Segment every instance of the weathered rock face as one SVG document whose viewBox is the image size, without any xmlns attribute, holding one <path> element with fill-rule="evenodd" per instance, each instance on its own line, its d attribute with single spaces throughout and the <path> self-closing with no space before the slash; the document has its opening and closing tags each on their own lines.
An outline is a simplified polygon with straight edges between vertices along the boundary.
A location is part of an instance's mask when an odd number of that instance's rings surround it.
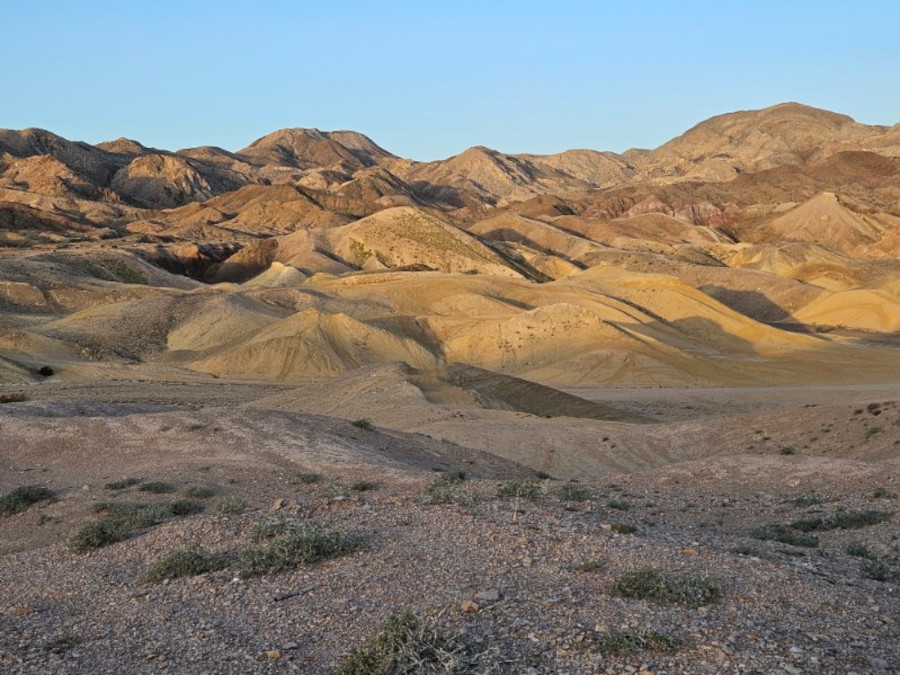
<svg viewBox="0 0 900 675">
<path fill-rule="evenodd" d="M 240 244 L 232 243 L 221 243 L 219 244 L 194 244 L 167 246 L 161 246 L 147 255 L 152 263 L 174 274 L 184 275 L 196 279 L 204 279 L 211 267 L 222 262 L 240 250 Z"/>
<path fill-rule="evenodd" d="M 208 199 L 214 195 L 214 191 L 210 184 L 188 161 L 172 156 L 156 154 L 137 157 L 125 167 L 116 173 L 112 180 L 111 187 L 118 192 L 143 205 L 155 208 L 170 208 L 201 199 Z"/>
</svg>

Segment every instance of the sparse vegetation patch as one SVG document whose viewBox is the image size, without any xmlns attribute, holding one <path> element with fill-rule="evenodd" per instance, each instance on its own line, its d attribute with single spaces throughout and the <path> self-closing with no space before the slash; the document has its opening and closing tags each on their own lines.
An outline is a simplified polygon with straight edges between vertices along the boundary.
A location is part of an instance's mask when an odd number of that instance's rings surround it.
<svg viewBox="0 0 900 675">
<path fill-rule="evenodd" d="M 836 529 L 854 529 L 881 524 L 890 518 L 890 512 L 875 510 L 860 510 L 858 511 L 839 511 L 831 515 L 799 520 L 792 523 L 791 527 L 802 532 L 835 530 Z"/>
<path fill-rule="evenodd" d="M 819 540 L 817 536 L 801 532 L 796 532 L 785 526 L 780 524 L 771 523 L 756 527 L 750 531 L 750 536 L 760 540 L 771 541 L 801 547 L 814 548 L 819 546 Z"/>
<path fill-rule="evenodd" d="M 611 655 L 624 655 L 647 651 L 652 651 L 664 653 L 674 653 L 684 648 L 687 644 L 685 640 L 674 635 L 645 628 L 641 628 L 633 630 L 625 630 L 613 629 L 595 634 L 590 641 L 591 646 L 600 653 Z"/>
<path fill-rule="evenodd" d="M 721 596 L 719 581 L 712 577 L 686 574 L 669 574 L 652 567 L 643 567 L 620 576 L 611 587 L 612 594 L 623 597 L 650 601 L 660 604 L 678 604 L 690 607 L 698 607 L 717 602 Z"/>
<path fill-rule="evenodd" d="M 188 548 L 171 554 L 154 564 L 146 574 L 146 579 L 152 583 L 159 583 L 165 580 L 198 575 L 227 568 L 231 561 L 231 557 L 226 554 L 216 553 L 210 553 L 198 548 Z"/>
<path fill-rule="evenodd" d="M 462 635 L 452 631 L 433 620 L 420 619 L 409 611 L 389 618 L 383 630 L 346 655 L 336 667 L 332 669 L 331 675 L 391 675 L 395 674 L 450 675 L 469 673 L 497 673 L 496 650 L 482 646 L 477 648 L 464 639 Z"/>
<path fill-rule="evenodd" d="M 11 516 L 22 512 L 39 502 L 52 500 L 54 496 L 54 492 L 48 488 L 38 485 L 28 485 L 15 488 L 1 497 L 0 498 L 0 515 L 5 516 Z"/>
<path fill-rule="evenodd" d="M 123 490 L 138 484 L 141 483 L 142 479 L 133 477 L 127 477 L 120 480 L 106 483 L 103 487 L 107 490 Z"/>
<path fill-rule="evenodd" d="M 159 481 L 148 481 L 142 483 L 138 488 L 138 490 L 154 494 L 164 494 L 176 492 L 176 487 L 170 483 Z"/>
<path fill-rule="evenodd" d="M 565 483 L 558 488 L 556 493 L 559 498 L 564 501 L 575 501 L 577 502 L 589 500 L 591 496 L 590 490 L 583 486 L 573 483 Z"/>
<path fill-rule="evenodd" d="M 300 566 L 312 564 L 349 554 L 364 547 L 365 541 L 361 535 L 337 529 L 327 529 L 315 526 L 309 526 L 295 530 L 286 536 L 273 539 L 266 549 L 240 551 L 235 558 L 233 567 L 239 576 L 246 578 L 293 570 Z"/>
<path fill-rule="evenodd" d="M 536 498 L 540 493 L 540 484 L 534 479 L 512 479 L 502 483 L 498 486 L 497 493 L 499 497 L 510 498 Z"/>
<path fill-rule="evenodd" d="M 461 487 L 465 477 L 462 472 L 453 472 L 440 475 L 425 488 L 422 497 L 422 502 L 431 505 L 452 503 L 461 504 L 469 503 L 474 500 L 473 496 Z"/>
<path fill-rule="evenodd" d="M 219 500 L 215 507 L 215 513 L 219 515 L 240 515 L 250 510 L 251 506 L 246 500 L 238 496 L 228 495 Z"/>
</svg>

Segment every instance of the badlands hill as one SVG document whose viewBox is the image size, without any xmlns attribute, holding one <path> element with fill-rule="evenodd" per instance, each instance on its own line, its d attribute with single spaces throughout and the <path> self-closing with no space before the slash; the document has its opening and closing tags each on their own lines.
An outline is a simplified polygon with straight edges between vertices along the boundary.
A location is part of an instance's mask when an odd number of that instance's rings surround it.
<svg viewBox="0 0 900 675">
<path fill-rule="evenodd" d="M 421 163 L 397 157 L 358 132 L 288 129 L 269 134 L 236 153 L 209 147 L 168 152 L 125 139 L 91 146 L 40 130 L 0 131 L 0 301 L 3 305 L 3 379 L 37 380 L 36 368 L 47 364 L 62 373 L 95 364 L 135 363 L 231 378 L 291 380 L 335 377 L 365 365 L 397 361 L 425 371 L 460 363 L 553 386 L 741 384 L 895 378 L 898 360 L 893 349 L 900 315 L 900 149 L 897 128 L 864 126 L 845 116 L 792 103 L 732 114 L 709 119 L 655 150 L 617 154 L 579 149 L 548 156 L 510 155 L 479 146 L 443 161 Z"/>
</svg>

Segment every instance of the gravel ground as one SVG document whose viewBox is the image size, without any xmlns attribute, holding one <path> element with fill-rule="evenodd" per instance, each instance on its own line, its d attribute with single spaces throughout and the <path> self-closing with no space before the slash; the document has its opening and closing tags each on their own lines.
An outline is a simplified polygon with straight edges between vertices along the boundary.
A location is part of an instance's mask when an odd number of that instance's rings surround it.
<svg viewBox="0 0 900 675">
<path fill-rule="evenodd" d="M 172 673 L 328 672 L 347 651 L 379 631 L 388 617 L 409 608 L 498 651 L 500 673 L 900 673 L 900 586 L 897 581 L 875 581 L 860 574 L 860 559 L 844 552 L 848 543 L 861 543 L 896 567 L 899 530 L 895 514 L 886 522 L 859 529 L 821 532 L 819 548 L 804 548 L 749 538 L 752 526 L 844 510 L 896 511 L 900 471 L 892 464 L 862 466 L 824 462 L 818 477 L 796 464 L 801 458 L 755 457 L 691 464 L 584 485 L 589 497 L 582 501 L 562 500 L 557 493 L 565 482 L 542 480 L 538 498 L 498 498 L 496 481 L 466 480 L 458 489 L 478 499 L 466 504 L 423 505 L 420 495 L 434 476 L 371 472 L 376 489 L 356 493 L 330 479 L 313 484 L 277 480 L 257 491 L 255 512 L 217 517 L 212 511 L 168 522 L 88 555 L 73 554 L 62 541 L 0 557 L 0 669 L 12 673 Z M 349 555 L 292 571 L 244 581 L 225 570 L 155 585 L 143 579 L 151 564 L 171 552 L 194 544 L 218 552 L 248 547 L 251 527 L 277 505 L 282 516 L 365 534 L 366 548 Z M 718 602 L 697 608 L 618 597 L 609 591 L 621 574 L 646 566 L 715 579 L 723 594 Z M 598 638 L 615 630 L 653 629 L 686 641 L 675 653 L 633 650 L 620 654 L 601 653 Z M 17 528 L 35 526 L 84 494 L 78 494 L 0 521 L 4 537 Z M 116 498 L 126 501 L 171 500 L 179 497 L 148 495 L 130 487 Z M 612 524 L 634 524 L 635 533 L 617 534 Z M 584 562 L 597 562 L 594 572 L 576 571 Z"/>
</svg>

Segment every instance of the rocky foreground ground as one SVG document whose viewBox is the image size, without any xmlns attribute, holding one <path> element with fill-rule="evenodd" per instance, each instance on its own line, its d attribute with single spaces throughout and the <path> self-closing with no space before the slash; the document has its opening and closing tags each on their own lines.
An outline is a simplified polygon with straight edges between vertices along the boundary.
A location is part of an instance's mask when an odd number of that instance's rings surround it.
<svg viewBox="0 0 900 675">
<path fill-rule="evenodd" d="M 629 673 L 891 673 L 900 671 L 900 564 L 898 560 L 900 467 L 895 460 L 875 464 L 835 459 L 780 455 L 722 457 L 588 483 L 541 478 L 512 480 L 464 479 L 455 472 L 368 471 L 317 475 L 285 465 L 262 474 L 201 468 L 172 475 L 163 468 L 116 484 L 95 482 L 0 519 L 0 534 L 8 547 L 21 531 L 47 529 L 47 544 L 0 556 L 0 670 L 12 673 L 380 672 L 393 647 L 424 660 L 444 658 L 458 668 L 382 672 Z M 117 544 L 75 535 L 86 522 L 111 522 Z M 383 632 L 392 616 L 393 641 L 382 639 L 380 653 L 350 653 Z M 187 550 L 194 554 L 160 565 L 172 553 Z M 17 484 L 38 482 L 34 473 L 16 476 Z M 138 513 L 121 504 L 157 504 Z M 297 537 L 319 537 L 305 549 Z"/>
</svg>

